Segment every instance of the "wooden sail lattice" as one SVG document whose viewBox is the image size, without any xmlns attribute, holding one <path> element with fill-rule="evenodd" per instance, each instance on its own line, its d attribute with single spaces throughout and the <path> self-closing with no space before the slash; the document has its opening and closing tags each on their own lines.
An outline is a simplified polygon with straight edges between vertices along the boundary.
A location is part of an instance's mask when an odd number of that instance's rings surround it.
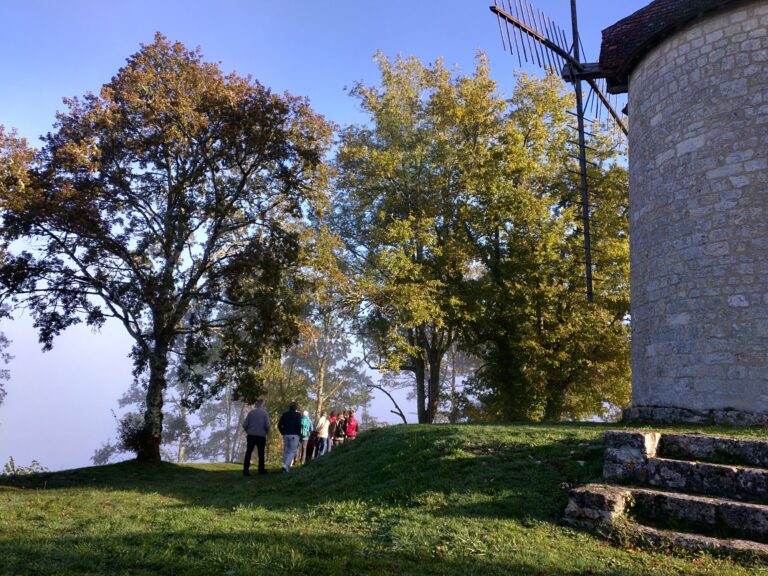
<svg viewBox="0 0 768 576">
<path fill-rule="evenodd" d="M 591 109 L 598 122 L 605 111 L 623 135 L 627 135 L 627 128 L 622 117 L 616 110 L 618 103 L 617 96 L 606 95 L 605 82 L 599 65 L 581 62 L 583 49 L 579 37 L 576 4 L 576 0 L 571 0 L 571 41 L 569 45 L 566 32 L 539 10 L 535 9 L 527 0 L 494 0 L 494 5 L 489 8 L 497 17 L 503 48 L 516 56 L 521 67 L 523 61 L 532 63 L 552 73 L 558 73 L 566 81 L 573 85 L 576 99 L 576 110 L 574 114 L 577 123 L 575 139 L 571 142 L 577 149 L 573 156 L 579 166 L 578 172 L 574 172 L 579 180 L 582 231 L 584 242 L 586 294 L 588 301 L 593 301 L 593 272 L 591 238 L 591 208 L 587 172 L 588 166 L 585 123 L 586 112 Z M 585 99 L 582 82 L 587 84 L 587 95 Z"/>
</svg>

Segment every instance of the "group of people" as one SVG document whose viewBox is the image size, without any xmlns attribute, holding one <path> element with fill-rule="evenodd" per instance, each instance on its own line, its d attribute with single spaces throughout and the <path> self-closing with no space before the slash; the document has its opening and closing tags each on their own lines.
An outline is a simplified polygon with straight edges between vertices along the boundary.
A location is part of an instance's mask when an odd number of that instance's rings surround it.
<svg viewBox="0 0 768 576">
<path fill-rule="evenodd" d="M 328 415 L 324 410 L 316 424 L 312 423 L 308 411 L 300 413 L 296 402 L 292 402 L 287 411 L 282 414 L 277 427 L 283 438 L 283 460 L 282 471 L 287 473 L 294 464 L 306 464 L 312 459 L 331 452 L 334 446 L 356 438 L 358 431 L 358 424 L 354 411 L 332 412 Z M 247 442 L 243 468 L 243 474 L 249 477 L 252 453 L 256 448 L 258 455 L 258 474 L 266 474 L 265 461 L 266 438 L 271 428 L 270 418 L 264 407 L 264 400 L 259 400 L 247 416 L 242 425 L 247 435 Z"/>
</svg>

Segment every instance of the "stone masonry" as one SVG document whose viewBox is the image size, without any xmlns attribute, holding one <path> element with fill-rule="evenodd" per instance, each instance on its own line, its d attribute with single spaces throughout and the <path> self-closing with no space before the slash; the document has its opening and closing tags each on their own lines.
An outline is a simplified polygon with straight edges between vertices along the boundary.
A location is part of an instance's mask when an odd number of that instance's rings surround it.
<svg viewBox="0 0 768 576">
<path fill-rule="evenodd" d="M 641 544 L 656 544 L 694 550 L 707 550 L 751 559 L 768 557 L 768 441 L 764 440 L 624 430 L 606 432 L 603 477 L 607 484 L 590 484 L 570 490 L 564 521 L 573 526 L 617 536 L 622 541 L 628 536 Z"/>
<path fill-rule="evenodd" d="M 694 420 L 725 411 L 746 414 L 746 422 L 763 423 L 768 410 L 768 79 L 768 0 L 733 3 L 718 12 L 706 14 L 657 43 L 634 67 L 629 75 L 630 161 L 630 196 L 633 406 L 652 420 L 655 407 L 679 409 Z"/>
</svg>

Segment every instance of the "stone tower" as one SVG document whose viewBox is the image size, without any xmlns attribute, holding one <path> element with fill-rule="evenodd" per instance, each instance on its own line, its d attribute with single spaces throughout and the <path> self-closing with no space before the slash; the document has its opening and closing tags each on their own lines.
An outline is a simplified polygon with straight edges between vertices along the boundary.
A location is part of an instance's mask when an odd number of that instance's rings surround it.
<svg viewBox="0 0 768 576">
<path fill-rule="evenodd" d="M 768 424 L 768 0 L 658 0 L 603 31 L 600 65 L 612 93 L 628 92 L 630 200 L 633 399 L 628 417 L 664 421 L 710 421 L 743 424 Z"/>
</svg>

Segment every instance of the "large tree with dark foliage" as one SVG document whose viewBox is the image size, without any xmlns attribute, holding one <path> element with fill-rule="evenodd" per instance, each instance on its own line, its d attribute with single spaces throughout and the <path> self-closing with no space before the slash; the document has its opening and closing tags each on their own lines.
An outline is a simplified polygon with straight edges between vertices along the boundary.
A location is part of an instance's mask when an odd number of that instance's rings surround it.
<svg viewBox="0 0 768 576">
<path fill-rule="evenodd" d="M 143 46 L 98 93 L 67 100 L 52 132 L 43 138 L 44 147 L 35 153 L 11 133 L 2 132 L 0 203 L 3 213 L 2 238 L 10 248 L 0 269 L 2 295 L 31 310 L 43 347 L 49 350 L 56 335 L 79 321 L 98 327 L 108 318 L 117 319 L 134 340 L 135 372 L 146 376 L 146 403 L 137 451 L 140 461 L 160 460 L 163 398 L 170 355 L 179 344 L 199 360 L 216 334 L 226 339 L 227 362 L 233 370 L 257 364 L 263 352 L 293 341 L 297 328 L 296 287 L 289 284 L 297 271 L 298 239 L 302 208 L 318 200 L 324 177 L 323 157 L 330 143 L 331 129 L 323 118 L 313 113 L 303 98 L 275 94 L 250 78 L 223 74 L 217 65 L 204 62 L 198 50 L 192 51 L 157 34 L 153 43 Z"/>
</svg>

